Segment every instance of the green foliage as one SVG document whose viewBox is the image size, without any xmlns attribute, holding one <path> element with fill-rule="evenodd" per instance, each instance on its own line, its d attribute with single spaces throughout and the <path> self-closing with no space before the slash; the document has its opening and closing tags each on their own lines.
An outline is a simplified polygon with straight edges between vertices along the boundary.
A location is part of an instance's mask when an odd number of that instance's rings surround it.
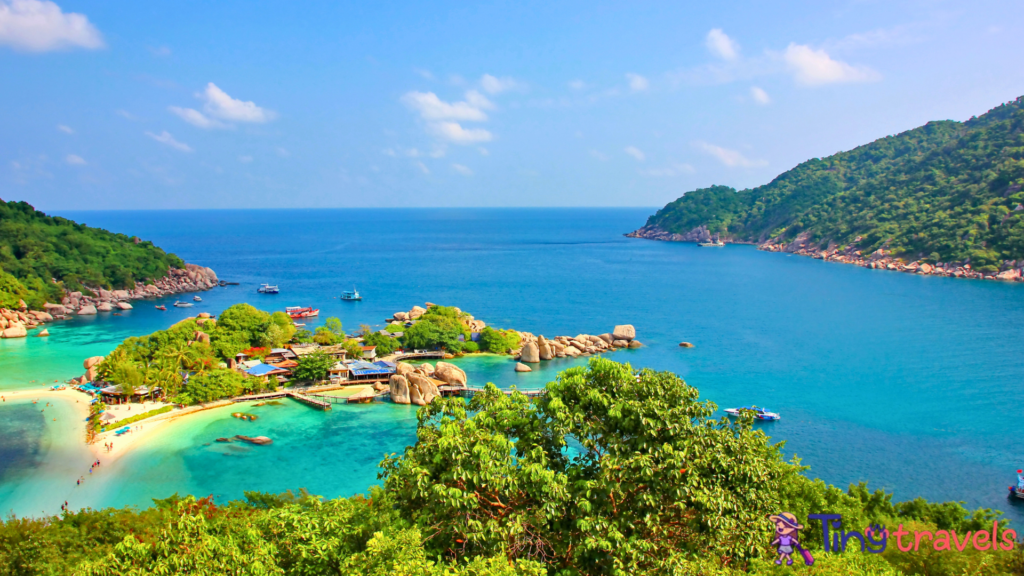
<svg viewBox="0 0 1024 576">
<path fill-rule="evenodd" d="M 506 354 L 518 348 L 521 340 L 519 334 L 514 330 L 505 330 L 495 329 L 488 326 L 481 331 L 478 344 L 482 351 L 498 354 Z"/>
<path fill-rule="evenodd" d="M 184 404 L 204 403 L 220 399 L 239 395 L 245 391 L 255 391 L 262 388 L 259 378 L 249 378 L 234 370 L 218 369 L 205 373 L 192 375 L 185 384 L 182 392 L 176 400 Z"/>
<path fill-rule="evenodd" d="M 337 362 L 334 358 L 322 351 L 318 350 L 310 354 L 304 355 L 298 359 L 298 366 L 292 371 L 295 379 L 303 381 L 317 381 L 326 379 L 329 370 Z"/>
<path fill-rule="evenodd" d="M 947 262 L 969 260 L 974 267 L 996 272 L 1005 261 L 1024 258 L 1024 212 L 1014 209 L 1024 201 L 1024 140 L 1024 96 L 963 123 L 951 121 L 936 122 L 832 156 L 807 161 L 760 187 L 739 191 L 722 186 L 692 191 L 664 207 L 647 222 L 674 233 L 686 233 L 700 225 L 738 240 L 759 242 L 774 237 L 788 242 L 803 233 L 818 244 L 854 245 L 865 254 L 885 246 L 897 255 Z"/>
<path fill-rule="evenodd" d="M 298 329 L 293 335 L 291 342 L 294 343 L 309 343 L 314 342 L 314 334 L 308 330 L 304 329 Z"/>
<path fill-rule="evenodd" d="M 405 329 L 406 329 L 404 325 L 400 323 L 394 322 L 386 326 L 385 330 L 392 333 L 404 333 Z"/>
<path fill-rule="evenodd" d="M 403 344 L 406 349 L 442 349 L 455 353 L 462 351 L 463 342 L 459 341 L 459 336 L 469 336 L 468 330 L 461 324 L 457 318 L 443 311 L 450 310 L 453 315 L 455 309 L 433 306 L 427 312 L 433 311 L 436 307 L 442 309 L 442 313 L 425 314 L 411 327 L 406 330 L 402 338 Z"/>
<path fill-rule="evenodd" d="M 324 326 L 316 328 L 316 331 L 312 337 L 312 341 L 323 346 L 328 346 L 336 344 L 342 339 L 339 336 Z"/>
<path fill-rule="evenodd" d="M 378 356 L 384 356 L 393 353 L 398 347 L 398 341 L 391 337 L 376 332 L 372 332 L 364 337 L 364 345 L 377 347 L 376 351 Z"/>
<path fill-rule="evenodd" d="M 354 339 L 345 339 L 341 344 L 347 353 L 347 357 L 350 359 L 362 359 L 362 345 Z"/>
<path fill-rule="evenodd" d="M 328 317 L 325 321 L 324 327 L 335 335 L 340 337 L 344 337 L 343 325 L 339 318 L 335 317 Z"/>
<path fill-rule="evenodd" d="M 70 291 L 84 290 L 88 288 L 131 289 L 138 283 L 166 276 L 170 268 L 184 268 L 184 261 L 172 254 L 167 254 L 147 241 L 136 244 L 130 237 L 83 225 L 60 217 L 48 216 L 24 202 L 0 202 L 0 305 L 12 306 L 22 297 L 32 308 L 41 309 L 44 301 L 60 302 L 65 287 Z"/>
<path fill-rule="evenodd" d="M 463 352 L 470 353 L 474 353 L 479 352 L 480 349 L 478 344 L 475 342 L 469 340 L 463 343 Z"/>
</svg>

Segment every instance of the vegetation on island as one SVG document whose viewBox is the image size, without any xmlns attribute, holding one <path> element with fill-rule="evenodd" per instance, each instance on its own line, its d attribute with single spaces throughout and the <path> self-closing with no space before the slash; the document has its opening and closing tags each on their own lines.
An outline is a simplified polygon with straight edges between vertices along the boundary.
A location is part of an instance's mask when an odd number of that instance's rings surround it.
<svg viewBox="0 0 1024 576">
<path fill-rule="evenodd" d="M 21 298 L 33 309 L 41 309 L 46 301 L 60 303 L 66 290 L 92 294 L 89 288 L 132 289 L 138 283 L 166 276 L 171 267 L 182 268 L 186 265 L 179 257 L 165 252 L 151 243 L 43 213 L 24 202 L 0 202 L 0 307 L 15 308 Z"/>
<path fill-rule="evenodd" d="M 146 510 L 88 510 L 40 519 L 9 519 L 0 526 L 0 573 L 34 574 L 71 573 L 96 575 L 192 573 L 196 574 L 565 575 L 697 574 L 726 576 L 792 574 L 794 569 L 774 564 L 772 513 L 792 512 L 807 526 L 798 539 L 816 558 L 815 566 L 797 571 L 822 576 L 924 574 L 935 576 L 968 574 L 990 576 L 1024 573 L 1021 551 L 936 551 L 924 545 L 917 551 L 901 552 L 892 537 L 884 554 L 862 552 L 852 544 L 845 553 L 822 553 L 821 528 L 806 521 L 808 513 L 840 513 L 845 528 L 862 530 L 870 524 L 929 531 L 986 532 L 999 520 L 999 513 L 985 509 L 969 512 L 959 503 L 892 502 L 891 495 L 859 483 L 844 491 L 803 475 L 798 461 L 785 462 L 780 447 L 744 417 L 736 421 L 713 418 L 717 407 L 674 374 L 641 369 L 595 357 L 586 366 L 569 369 L 547 386 L 547 395 L 530 399 L 518 393 L 508 397 L 492 385 L 469 401 L 442 397 L 419 410 L 417 441 L 402 454 L 391 454 L 380 464 L 382 484 L 363 496 L 326 500 L 301 492 L 278 495 L 246 493 L 244 500 L 224 504 L 175 495 Z"/>
<path fill-rule="evenodd" d="M 995 272 L 1007 262 L 1024 258 L 1024 96 L 965 122 L 939 121 L 827 157 L 808 160 L 764 185 L 739 191 L 722 185 L 689 192 L 652 215 L 646 224 L 683 235 L 704 224 L 709 231 L 737 241 L 762 242 L 771 239 L 786 243 L 802 235 L 818 245 L 854 246 L 865 255 L 882 247 L 895 256 L 939 262 L 969 262 L 976 271 Z"/>
</svg>

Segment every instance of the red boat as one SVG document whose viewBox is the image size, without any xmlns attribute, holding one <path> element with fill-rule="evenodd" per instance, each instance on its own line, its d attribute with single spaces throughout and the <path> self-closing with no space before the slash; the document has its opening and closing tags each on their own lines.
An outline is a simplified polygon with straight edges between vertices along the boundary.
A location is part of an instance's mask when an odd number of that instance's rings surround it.
<svg viewBox="0 0 1024 576">
<path fill-rule="evenodd" d="M 160 306 L 156 306 L 156 309 L 166 311 L 166 306 L 162 305 L 158 305 Z"/>
<path fill-rule="evenodd" d="M 314 309 L 311 307 L 286 307 L 286 313 L 293 319 L 299 319 L 312 317 L 316 317 L 319 313 L 319 309 Z"/>
</svg>

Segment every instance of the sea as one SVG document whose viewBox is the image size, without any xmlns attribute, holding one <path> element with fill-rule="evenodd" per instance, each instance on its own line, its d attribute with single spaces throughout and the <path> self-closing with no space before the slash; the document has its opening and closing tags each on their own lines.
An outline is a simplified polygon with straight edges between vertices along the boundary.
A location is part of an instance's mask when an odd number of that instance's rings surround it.
<svg viewBox="0 0 1024 576">
<path fill-rule="evenodd" d="M 319 307 L 320 320 L 306 322 L 309 329 L 336 315 L 350 332 L 365 324 L 380 328 L 391 314 L 428 302 L 456 306 L 491 325 L 551 336 L 605 333 L 618 324 L 633 324 L 643 347 L 611 354 L 618 362 L 677 373 L 720 409 L 755 404 L 781 413 L 781 421 L 758 425 L 812 476 L 843 488 L 862 480 L 903 500 L 918 497 L 1002 510 L 1015 524 L 1024 519 L 1024 508 L 1005 496 L 1024 460 L 1016 436 L 1024 371 L 1024 284 L 927 277 L 862 268 L 737 245 L 718 248 L 626 238 L 622 235 L 643 225 L 653 209 L 359 209 L 65 212 L 58 214 L 94 226 L 147 239 L 190 262 L 213 268 L 222 279 L 239 284 L 207 291 L 193 309 L 155 309 L 175 297 L 136 302 L 134 310 L 53 323 L 50 337 L 0 341 L 0 392 L 41 388 L 82 374 L 84 358 L 108 353 L 124 338 L 150 333 L 200 311 L 215 314 L 240 301 L 271 311 L 294 305 Z M 173 494 L 213 495 L 220 502 L 243 498 L 245 491 L 279 492 L 304 488 L 323 497 L 354 496 L 380 483 L 378 462 L 416 442 L 416 408 L 389 404 L 341 405 L 326 413 L 289 401 L 248 409 L 261 417 L 250 423 L 230 417 L 231 407 L 203 412 L 165 425 L 157 436 L 77 486 L 74 480 L 88 470 L 88 456 L 81 455 L 82 429 L 64 406 L 44 409 L 25 400 L 0 403 L 0 513 L 33 516 L 55 513 L 66 499 L 72 507 L 144 507 Z M 546 361 L 529 373 L 516 373 L 510 358 L 487 355 L 457 359 L 472 384 L 494 383 L 500 387 L 538 388 L 586 359 Z M 223 444 L 214 439 L 238 434 L 271 436 L 271 446 Z M 340 301 L 340 292 L 357 288 L 364 297 L 360 302 Z M 256 293 L 262 282 L 281 286 L 278 296 Z"/>
</svg>

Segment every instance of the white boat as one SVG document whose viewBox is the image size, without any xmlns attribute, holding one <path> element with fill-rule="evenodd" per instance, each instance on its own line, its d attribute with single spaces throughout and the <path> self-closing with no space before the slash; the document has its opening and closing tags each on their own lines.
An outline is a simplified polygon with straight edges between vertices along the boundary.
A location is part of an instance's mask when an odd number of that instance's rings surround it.
<svg viewBox="0 0 1024 576">
<path fill-rule="evenodd" d="M 363 300 L 357 289 L 354 288 L 352 291 L 344 291 L 340 298 L 341 300 L 354 301 Z"/>
<path fill-rule="evenodd" d="M 202 301 L 201 297 L 197 295 L 193 297 L 193 300 L 197 302 L 201 302 Z"/>
<path fill-rule="evenodd" d="M 268 294 L 279 294 L 279 289 L 277 285 L 262 284 L 260 288 L 256 291 L 259 293 Z"/>
<path fill-rule="evenodd" d="M 174 304 L 175 307 L 192 307 L 194 303 L 188 302 L 184 302 L 176 301 Z"/>
<path fill-rule="evenodd" d="M 781 419 L 780 415 L 771 411 L 767 408 L 752 406 L 746 406 L 739 408 L 730 408 L 725 410 L 726 413 L 731 416 L 737 416 L 741 415 L 741 411 L 748 410 L 753 412 L 753 415 L 756 420 L 765 421 L 776 421 Z"/>
<path fill-rule="evenodd" d="M 714 240 L 710 241 L 697 243 L 701 247 L 723 247 L 726 245 L 719 240 Z"/>
</svg>

